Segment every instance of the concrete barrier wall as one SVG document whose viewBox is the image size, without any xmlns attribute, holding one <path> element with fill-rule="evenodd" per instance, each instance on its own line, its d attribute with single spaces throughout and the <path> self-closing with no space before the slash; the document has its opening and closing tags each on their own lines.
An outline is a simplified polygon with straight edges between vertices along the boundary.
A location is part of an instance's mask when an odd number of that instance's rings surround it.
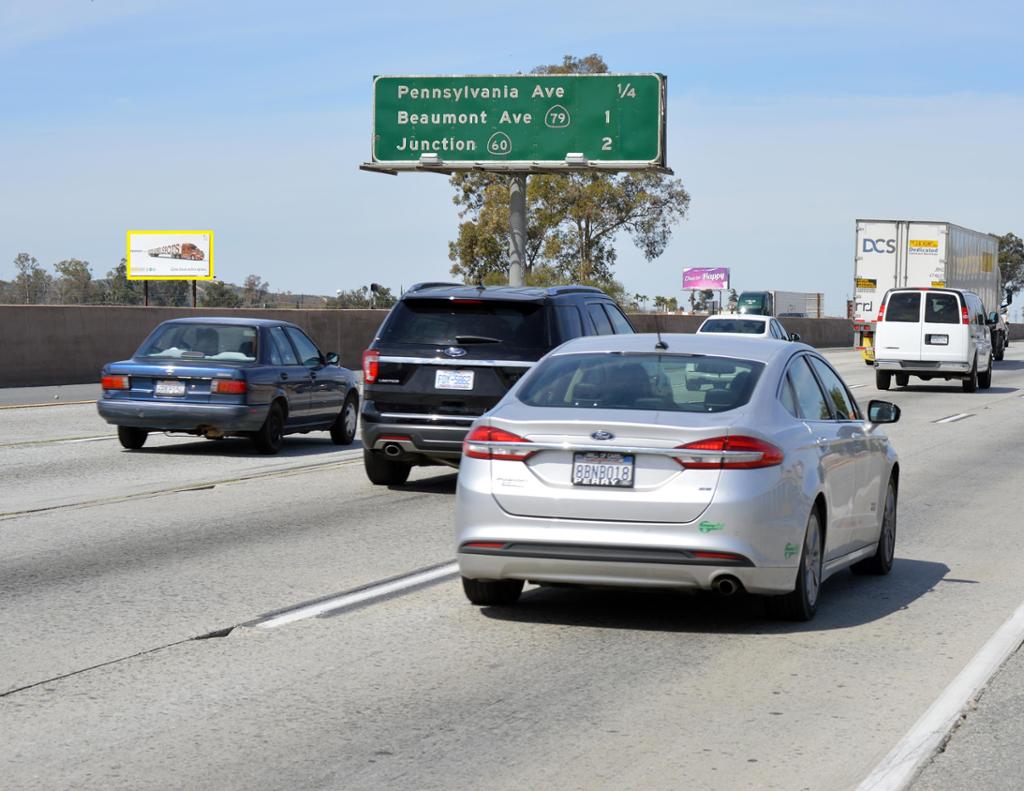
<svg viewBox="0 0 1024 791">
<path fill-rule="evenodd" d="M 206 309 L 118 306 L 0 306 L 0 387 L 8 387 L 95 382 L 104 363 L 129 357 L 149 332 L 164 320 L 189 316 L 255 316 L 288 320 L 304 328 L 325 352 L 337 351 L 343 364 L 356 370 L 361 364 L 361 355 L 387 313 L 383 310 L 301 310 Z M 818 347 L 843 347 L 852 345 L 851 323 L 844 319 L 786 319 L 781 321 L 788 331 L 799 333 L 803 341 Z M 700 316 L 633 314 L 629 317 L 640 332 L 694 332 L 704 318 Z M 1024 324 L 1011 325 L 1011 339 L 1024 339 Z"/>
<path fill-rule="evenodd" d="M 7 387 L 95 382 L 104 363 L 130 357 L 141 342 L 158 324 L 168 319 L 193 316 L 253 316 L 286 320 L 302 326 L 325 352 L 337 351 L 344 366 L 360 368 L 362 352 L 387 313 L 383 310 L 273 310 L 185 308 L 119 306 L 27 306 L 0 306 L 0 387 Z"/>
</svg>

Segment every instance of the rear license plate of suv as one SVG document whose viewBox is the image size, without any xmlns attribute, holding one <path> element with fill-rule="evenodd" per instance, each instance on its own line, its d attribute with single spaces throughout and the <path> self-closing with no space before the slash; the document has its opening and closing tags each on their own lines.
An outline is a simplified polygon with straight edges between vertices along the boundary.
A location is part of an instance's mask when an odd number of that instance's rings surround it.
<svg viewBox="0 0 1024 791">
<path fill-rule="evenodd" d="M 160 396 L 181 396 L 185 394 L 185 383 L 181 381 L 167 380 L 161 380 L 156 382 L 155 389 L 155 395 Z"/>
<path fill-rule="evenodd" d="M 468 370 L 448 370 L 442 369 L 435 372 L 435 389 L 466 390 L 472 390 L 474 383 L 474 371 Z"/>
<path fill-rule="evenodd" d="M 623 487 L 629 488 L 634 486 L 635 459 L 633 455 L 608 452 L 578 452 L 573 454 L 572 484 L 579 486 Z"/>
</svg>

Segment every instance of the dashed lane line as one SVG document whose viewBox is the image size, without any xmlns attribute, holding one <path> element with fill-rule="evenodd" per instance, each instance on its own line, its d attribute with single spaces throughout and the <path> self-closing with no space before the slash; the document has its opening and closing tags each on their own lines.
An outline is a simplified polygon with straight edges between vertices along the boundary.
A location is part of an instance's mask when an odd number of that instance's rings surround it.
<svg viewBox="0 0 1024 791">
<path fill-rule="evenodd" d="M 176 486 L 151 490 L 124 495 L 116 495 L 71 503 L 5 512 L 0 512 L 0 521 L 38 514 L 64 510 L 71 510 L 152 498 L 189 491 L 211 489 L 218 486 L 274 477 L 284 477 L 345 466 L 357 463 L 362 457 L 361 451 L 347 451 L 344 458 L 325 462 L 287 467 L 257 472 L 252 474 L 214 480 L 180 484 Z"/>
<path fill-rule="evenodd" d="M 50 438 L 46 439 L 27 440 L 4 443 L 0 443 L 0 449 L 6 448 L 25 447 L 54 444 L 66 444 L 92 442 L 117 439 L 114 435 L 107 434 L 105 435 L 97 435 L 78 437 Z"/>
<path fill-rule="evenodd" d="M 58 401 L 27 404 L 12 404 L 0 405 L 0 410 L 27 409 L 73 405 L 94 404 L 97 399 L 67 401 Z"/>
<path fill-rule="evenodd" d="M 959 413 L 948 416 L 932 421 L 937 424 L 941 424 L 952 423 L 974 416 L 974 413 Z"/>
<path fill-rule="evenodd" d="M 454 560 L 372 583 L 344 592 L 331 595 L 266 614 L 241 625 L 249 628 L 271 629 L 314 617 L 329 617 L 354 608 L 387 599 L 432 585 L 456 576 L 458 572 L 458 565 Z"/>
</svg>

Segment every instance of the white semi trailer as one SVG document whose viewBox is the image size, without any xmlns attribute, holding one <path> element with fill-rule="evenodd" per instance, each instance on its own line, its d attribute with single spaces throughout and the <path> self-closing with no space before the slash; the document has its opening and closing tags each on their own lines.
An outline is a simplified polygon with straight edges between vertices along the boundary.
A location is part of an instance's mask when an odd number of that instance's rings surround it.
<svg viewBox="0 0 1024 791">
<path fill-rule="evenodd" d="M 973 291 L 980 296 L 987 312 L 999 311 L 1002 298 L 998 260 L 998 237 L 945 222 L 872 219 L 857 219 L 856 224 L 856 248 L 854 272 L 853 324 L 855 346 L 862 351 L 866 364 L 873 364 L 875 323 L 882 298 L 888 289 L 899 287 L 920 287 L 955 288 Z M 1007 340 L 1005 322 L 993 329 L 994 349 L 998 345 L 997 359 L 1001 358 Z"/>
<path fill-rule="evenodd" d="M 793 292 L 777 290 L 765 290 L 763 291 L 744 291 L 739 294 L 737 304 L 737 312 L 741 314 L 766 315 L 781 317 L 796 317 L 821 318 L 824 314 L 824 294 L 817 292 Z"/>
</svg>

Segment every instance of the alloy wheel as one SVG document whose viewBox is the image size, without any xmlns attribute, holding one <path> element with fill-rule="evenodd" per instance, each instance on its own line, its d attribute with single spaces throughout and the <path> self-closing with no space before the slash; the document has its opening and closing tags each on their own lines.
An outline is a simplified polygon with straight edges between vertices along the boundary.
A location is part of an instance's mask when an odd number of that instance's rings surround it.
<svg viewBox="0 0 1024 791">
<path fill-rule="evenodd" d="M 804 580 L 806 597 L 809 604 L 813 607 L 816 602 L 820 587 L 821 564 L 820 528 L 818 518 L 815 514 L 805 537 L 804 556 Z"/>
</svg>

